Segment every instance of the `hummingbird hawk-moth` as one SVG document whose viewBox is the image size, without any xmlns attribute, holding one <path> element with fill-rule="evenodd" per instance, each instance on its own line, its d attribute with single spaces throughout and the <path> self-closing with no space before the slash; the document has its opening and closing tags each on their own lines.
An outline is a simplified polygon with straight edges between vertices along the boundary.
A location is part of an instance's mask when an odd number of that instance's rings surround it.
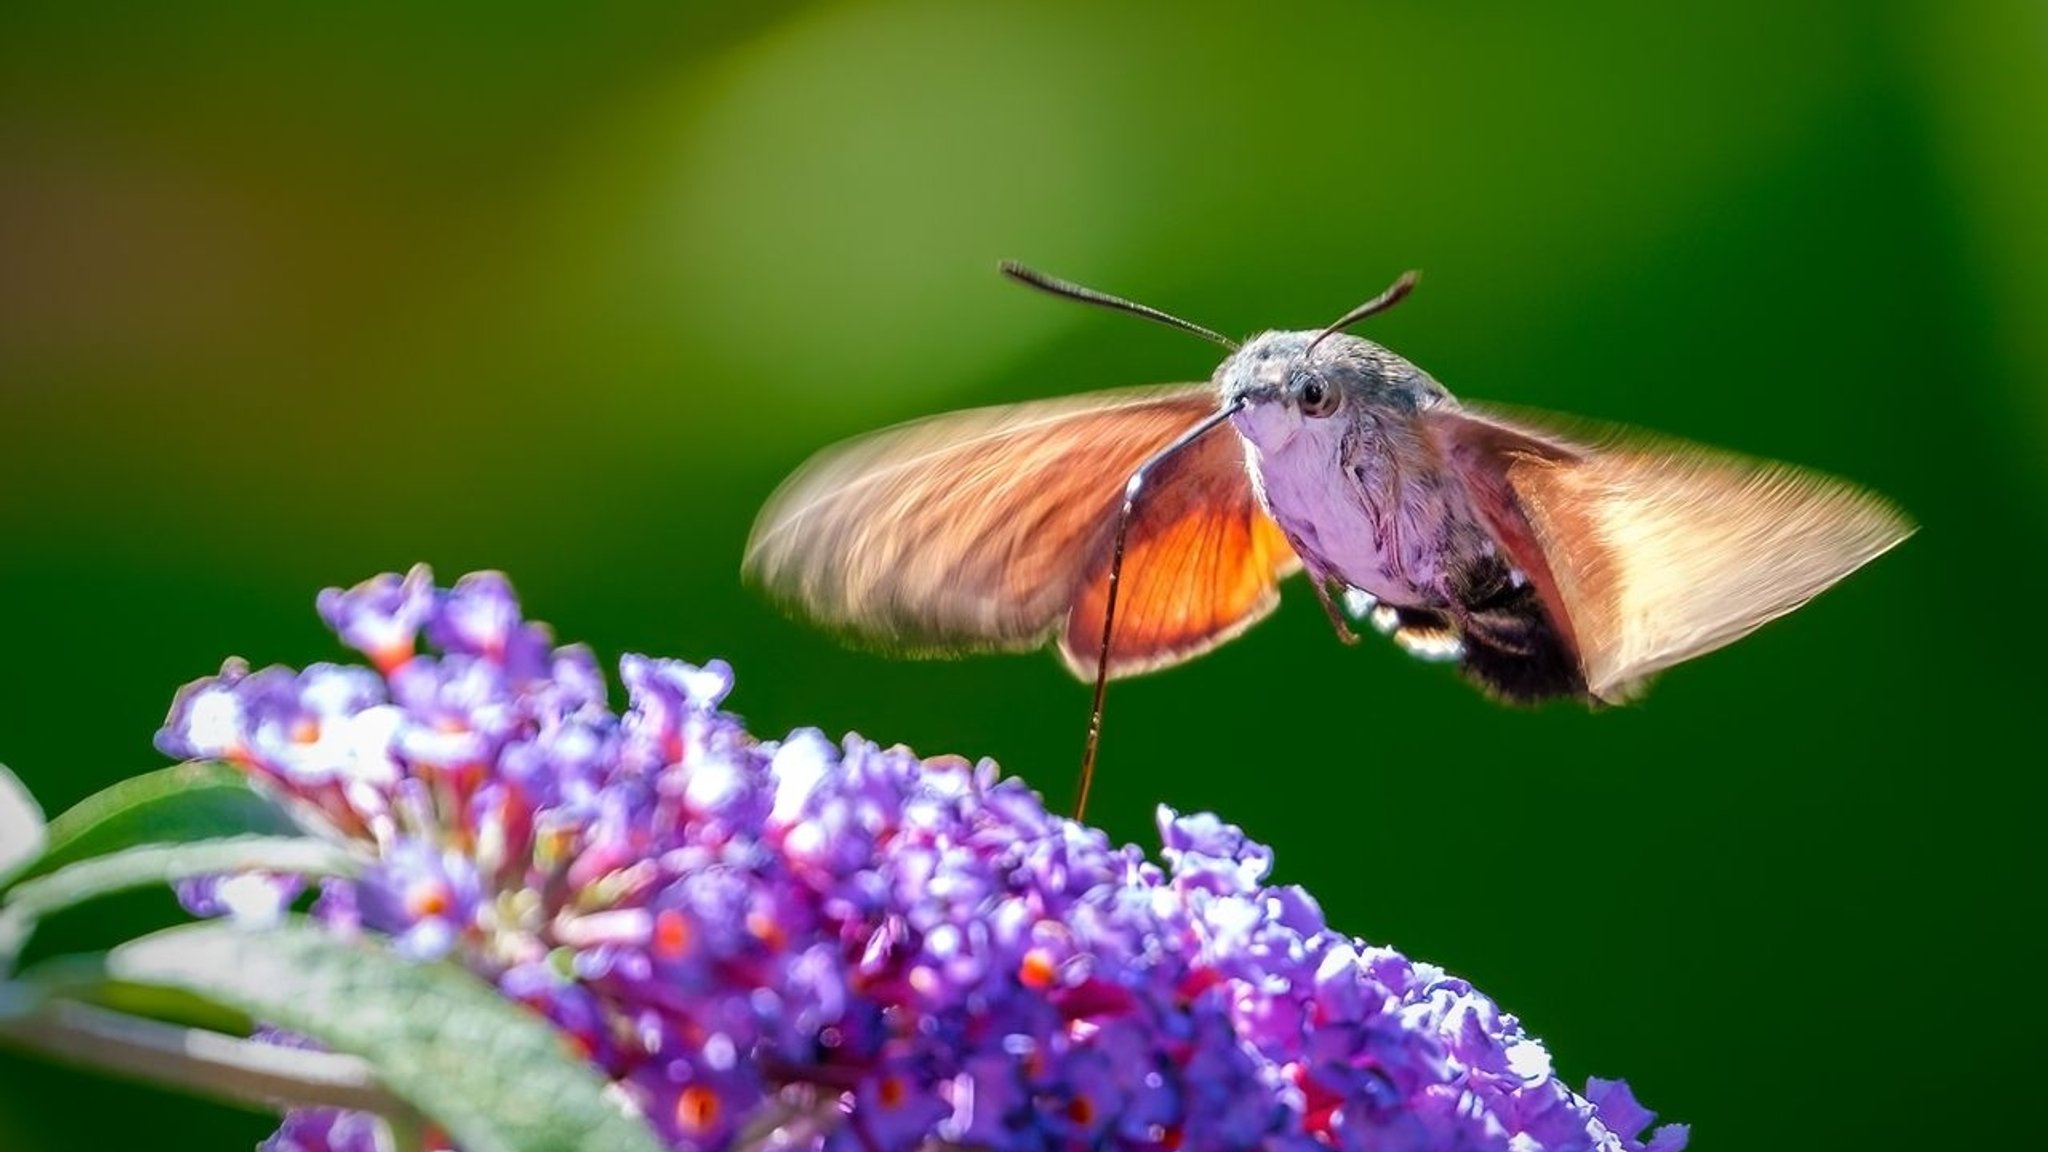
<svg viewBox="0 0 2048 1152">
<path fill-rule="evenodd" d="M 1280 580 L 1303 570 L 1342 640 L 1355 642 L 1340 601 L 1418 655 L 1456 660 L 1468 678 L 1499 699 L 1524 704 L 1562 696 L 1609 704 L 1629 699 L 1659 670 L 1722 646 L 1792 610 L 1911 534 L 1912 523 L 1889 501 L 1837 478 L 1632 429 L 1464 404 L 1409 360 L 1344 330 L 1405 296 L 1413 274 L 1320 331 L 1267 331 L 1240 343 L 1157 310 L 1005 264 L 1007 275 L 1056 294 L 1137 314 L 1202 336 L 1230 350 L 1209 383 L 1129 389 L 950 413 L 896 426 L 825 449 L 783 483 L 761 511 L 745 550 L 744 574 L 782 605 L 868 645 L 919 656 L 1033 648 L 1052 640 L 1068 668 L 1096 688 L 1079 795 L 1084 805 L 1107 680 L 1181 663 L 1236 636 L 1276 607 Z"/>
</svg>

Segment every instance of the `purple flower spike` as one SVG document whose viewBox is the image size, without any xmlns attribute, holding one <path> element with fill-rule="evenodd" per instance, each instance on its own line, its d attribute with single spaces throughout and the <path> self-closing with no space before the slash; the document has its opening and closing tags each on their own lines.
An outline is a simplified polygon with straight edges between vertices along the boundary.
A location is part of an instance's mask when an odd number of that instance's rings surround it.
<svg viewBox="0 0 2048 1152">
<path fill-rule="evenodd" d="M 1464 1149 L 1530 1152 L 1681 1152 L 1687 1129 L 1658 1127 L 1621 1081 L 1591 1080 L 1583 1096 L 1564 1085 L 1539 1041 L 1463 979 L 1331 930 L 1307 891 L 1267 883 L 1273 853 L 1218 817 L 1158 811 L 1163 865 L 1045 810 L 1038 796 L 988 762 L 933 758 L 810 730 L 759 740 L 721 706 L 734 685 L 730 666 L 626 656 L 619 667 L 627 704 L 614 713 L 591 655 L 523 619 L 509 582 L 486 572 L 439 591 L 422 568 L 320 596 L 321 615 L 377 668 L 249 669 L 238 661 L 179 693 L 157 742 L 169 755 L 223 758 L 316 817 L 315 826 L 372 859 L 357 879 L 325 883 L 313 913 L 335 933 L 377 932 L 414 958 L 455 957 L 570 1035 L 669 1146 L 706 1152 L 745 1148 L 906 1152 L 945 1144 L 1021 1152 L 1100 1148 L 1152 1152 Z M 186 886 L 195 910 L 261 921 L 295 892 L 253 875 Z M 369 1149 L 376 1127 L 348 1113 L 293 1112 L 268 1148 Z"/>
</svg>

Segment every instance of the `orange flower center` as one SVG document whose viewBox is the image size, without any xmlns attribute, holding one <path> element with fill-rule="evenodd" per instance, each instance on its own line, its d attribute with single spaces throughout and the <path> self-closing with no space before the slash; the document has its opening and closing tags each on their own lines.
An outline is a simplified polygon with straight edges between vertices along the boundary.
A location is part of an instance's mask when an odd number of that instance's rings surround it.
<svg viewBox="0 0 2048 1152">
<path fill-rule="evenodd" d="M 1043 948 L 1034 948 L 1027 952 L 1020 963 L 1018 975 L 1021 983 L 1030 988 L 1043 990 L 1052 986 L 1057 974 L 1055 962 L 1049 953 Z"/>
<path fill-rule="evenodd" d="M 417 882 L 408 889 L 406 902 L 409 913 L 416 917 L 437 917 L 447 912 L 453 904 L 453 895 L 445 882 L 438 879 L 429 879 Z"/>
<path fill-rule="evenodd" d="M 688 949 L 691 939 L 691 931 L 687 918 L 677 909 L 665 909 L 657 914 L 653 936 L 653 947 L 656 955 L 664 959 L 677 959 Z"/>
<path fill-rule="evenodd" d="M 675 1108 L 675 1117 L 678 1127 L 688 1133 L 694 1134 L 706 1131 L 717 1121 L 721 1106 L 721 1101 L 712 1089 L 703 1085 L 692 1085 L 679 1092 Z"/>
</svg>

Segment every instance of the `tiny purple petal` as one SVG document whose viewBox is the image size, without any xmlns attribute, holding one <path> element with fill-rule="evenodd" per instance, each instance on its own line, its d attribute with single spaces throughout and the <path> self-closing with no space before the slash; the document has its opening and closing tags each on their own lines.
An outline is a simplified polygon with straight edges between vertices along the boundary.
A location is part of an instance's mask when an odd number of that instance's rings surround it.
<svg viewBox="0 0 2048 1152">
<path fill-rule="evenodd" d="M 908 1066 L 885 1065 L 866 1077 L 856 1089 L 850 1125 L 858 1129 L 858 1139 L 840 1146 L 894 1152 L 906 1152 L 923 1144 L 938 1125 L 951 1116 L 952 1109 L 932 1088 L 921 1083 Z"/>
<path fill-rule="evenodd" d="M 417 959 L 430 960 L 445 955 L 476 922 L 481 900 L 479 880 L 468 858 L 410 838 L 396 844 L 362 874 L 357 888 L 361 920 L 365 927 L 391 935 L 402 953 Z"/>
<path fill-rule="evenodd" d="M 412 657 L 420 630 L 433 611 L 435 599 L 431 570 L 424 564 L 415 566 L 403 577 L 385 573 L 346 590 L 331 588 L 322 591 L 315 602 L 320 615 L 347 645 L 367 655 L 380 671 L 390 672 Z"/>
<path fill-rule="evenodd" d="M 552 636 L 546 627 L 524 622 L 512 586 L 500 572 L 481 572 L 464 575 L 442 599 L 426 623 L 427 637 L 432 644 L 446 654 L 477 657 L 502 668 L 508 676 L 522 680 L 546 675 Z"/>
<path fill-rule="evenodd" d="M 1655 1115 L 1637 1102 L 1625 1081 L 1603 1079 L 1594 1077 L 1589 1079 L 1585 1095 L 1600 1113 L 1602 1121 L 1611 1129 L 1627 1137 L 1631 1137 L 1640 1132 L 1655 1119 Z"/>
<path fill-rule="evenodd" d="M 238 687 L 249 674 L 248 663 L 238 657 L 225 660 L 218 675 L 193 681 L 176 694 L 168 717 L 155 738 L 156 747 L 166 755 L 181 759 L 230 758 L 240 755 L 246 721 L 244 701 Z"/>
<path fill-rule="evenodd" d="M 1162 804 L 1156 812 L 1164 847 L 1162 855 L 1178 880 L 1224 892 L 1252 890 L 1270 870 L 1272 859 L 1270 850 L 1249 840 L 1237 826 L 1224 823 L 1210 813 L 1182 817 Z"/>
<path fill-rule="evenodd" d="M 304 887 L 303 878 L 255 872 L 189 878 L 175 882 L 173 886 L 181 905 L 193 915 L 204 918 L 224 917 L 250 928 L 271 927 L 280 922 Z"/>
<path fill-rule="evenodd" d="M 295 1109 L 288 1112 L 281 1127 L 258 1147 L 258 1152 L 380 1152 L 385 1146 L 381 1138 L 381 1121 L 369 1114 L 322 1108 L 318 1109 Z"/>
</svg>

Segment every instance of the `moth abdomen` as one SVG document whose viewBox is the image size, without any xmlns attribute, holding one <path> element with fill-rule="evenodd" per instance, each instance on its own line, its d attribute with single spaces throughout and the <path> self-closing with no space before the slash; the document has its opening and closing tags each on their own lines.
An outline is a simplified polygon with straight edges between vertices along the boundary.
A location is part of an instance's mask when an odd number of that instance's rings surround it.
<svg viewBox="0 0 2048 1152">
<path fill-rule="evenodd" d="M 1502 701 L 1528 705 L 1559 697 L 1589 698 L 1587 680 L 1578 657 L 1565 633 L 1553 622 L 1535 585 L 1496 557 L 1476 567 L 1457 594 L 1456 622 L 1464 649 L 1460 665 L 1467 677 Z"/>
</svg>

